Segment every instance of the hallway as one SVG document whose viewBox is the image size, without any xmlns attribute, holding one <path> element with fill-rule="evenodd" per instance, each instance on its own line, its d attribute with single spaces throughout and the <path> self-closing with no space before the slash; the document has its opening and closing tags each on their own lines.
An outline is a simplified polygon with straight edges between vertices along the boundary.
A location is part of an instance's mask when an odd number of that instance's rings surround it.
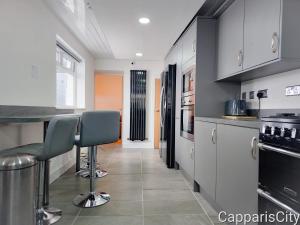
<svg viewBox="0 0 300 225">
<path fill-rule="evenodd" d="M 57 225 L 209 225 L 216 224 L 217 218 L 216 214 L 207 203 L 203 200 L 199 194 L 194 194 L 191 190 L 191 186 L 185 179 L 180 171 L 172 170 L 167 169 L 159 157 L 158 150 L 142 149 L 131 149 L 127 150 L 113 146 L 106 146 L 98 151 L 98 160 L 104 168 L 109 171 L 109 175 L 101 179 L 97 179 L 97 189 L 111 194 L 111 201 L 105 205 L 96 208 L 88 209 L 81 209 L 72 205 L 72 199 L 78 194 L 87 191 L 89 186 L 89 180 L 74 176 L 74 167 L 53 183 L 50 188 L 50 204 L 63 210 L 63 217 Z"/>
</svg>

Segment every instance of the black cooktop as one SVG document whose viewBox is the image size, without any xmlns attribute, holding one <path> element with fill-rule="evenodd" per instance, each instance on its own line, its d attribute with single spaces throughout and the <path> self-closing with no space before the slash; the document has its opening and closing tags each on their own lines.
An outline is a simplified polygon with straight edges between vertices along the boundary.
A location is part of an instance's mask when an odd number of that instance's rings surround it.
<svg viewBox="0 0 300 225">
<path fill-rule="evenodd" d="M 261 120 L 263 121 L 270 122 L 274 122 L 287 123 L 300 124 L 300 115 L 297 115 L 293 113 L 281 113 L 279 114 L 278 114 L 266 117 L 262 117 Z"/>
</svg>

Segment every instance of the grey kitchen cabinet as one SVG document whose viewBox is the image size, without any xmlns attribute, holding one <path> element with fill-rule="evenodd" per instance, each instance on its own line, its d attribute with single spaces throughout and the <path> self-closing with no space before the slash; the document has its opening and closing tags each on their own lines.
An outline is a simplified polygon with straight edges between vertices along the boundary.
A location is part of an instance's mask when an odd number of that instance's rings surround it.
<svg viewBox="0 0 300 225">
<path fill-rule="evenodd" d="M 247 128 L 228 125 L 218 124 L 217 127 L 217 176 L 216 201 L 219 206 L 228 213 L 248 213 L 252 214 L 257 213 L 258 201 L 257 189 L 258 183 L 258 155 L 257 142 L 259 133 L 258 129 Z"/>
<path fill-rule="evenodd" d="M 297 29 L 300 18 L 300 0 L 235 0 L 232 4 L 218 19 L 218 74 L 217 79 L 220 80 L 244 81 L 253 79 L 300 68 L 300 47 L 299 43 L 300 35 L 300 30 Z M 236 66 L 237 61 L 239 66 Z"/>
<path fill-rule="evenodd" d="M 213 199 L 215 200 L 216 188 L 216 184 L 217 170 L 216 172 L 217 164 L 217 149 L 216 138 L 217 126 L 215 123 L 196 121 L 195 124 L 195 180 L 200 186 L 200 192 L 203 190 Z"/>
<path fill-rule="evenodd" d="M 180 166 L 181 165 L 181 161 L 182 149 L 183 149 L 180 133 L 180 120 L 181 119 L 177 118 L 175 120 L 175 158 L 176 164 L 177 162 Z"/>
<path fill-rule="evenodd" d="M 180 144 L 180 150 L 179 148 L 180 154 L 180 166 L 185 172 L 189 177 L 189 178 L 194 180 L 194 142 L 180 136 L 179 136 L 178 140 Z"/>
<path fill-rule="evenodd" d="M 193 22 L 188 29 L 184 34 L 182 38 L 182 64 L 184 64 L 186 63 L 192 58 L 196 55 L 196 48 L 197 28 L 197 20 L 194 20 Z"/>
<path fill-rule="evenodd" d="M 236 0 L 220 17 L 218 21 L 218 62 L 217 69 L 218 79 L 222 79 L 230 76 L 235 73 L 242 71 L 243 67 L 242 63 L 243 55 L 243 33 L 244 11 L 244 0 Z"/>
<path fill-rule="evenodd" d="M 245 0 L 245 9 L 244 32 L 244 57 L 243 68 L 247 69 L 279 58 L 280 43 L 279 42 L 281 34 L 280 33 L 280 27 L 281 23 L 280 19 L 281 11 L 281 0 Z"/>
</svg>

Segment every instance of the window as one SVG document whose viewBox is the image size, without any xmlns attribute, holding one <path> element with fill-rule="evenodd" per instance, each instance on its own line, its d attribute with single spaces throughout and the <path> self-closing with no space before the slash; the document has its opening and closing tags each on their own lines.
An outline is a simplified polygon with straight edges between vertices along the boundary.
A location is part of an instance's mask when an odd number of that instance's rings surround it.
<svg viewBox="0 0 300 225">
<path fill-rule="evenodd" d="M 84 85 L 84 62 L 80 59 L 60 43 L 58 41 L 56 49 L 56 104 L 57 108 L 84 108 L 84 90 L 85 92 Z"/>
</svg>

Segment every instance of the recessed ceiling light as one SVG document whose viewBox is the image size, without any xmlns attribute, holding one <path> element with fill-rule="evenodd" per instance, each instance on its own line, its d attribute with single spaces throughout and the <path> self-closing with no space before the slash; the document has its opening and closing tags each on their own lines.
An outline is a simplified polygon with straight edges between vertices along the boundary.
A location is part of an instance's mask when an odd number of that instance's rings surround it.
<svg viewBox="0 0 300 225">
<path fill-rule="evenodd" d="M 143 24 L 147 24 L 150 23 L 150 19 L 146 17 L 141 17 L 143 18 L 139 18 L 139 23 Z"/>
<path fill-rule="evenodd" d="M 137 53 L 136 54 L 137 57 L 142 57 L 143 55 L 144 54 L 139 52 Z"/>
</svg>

